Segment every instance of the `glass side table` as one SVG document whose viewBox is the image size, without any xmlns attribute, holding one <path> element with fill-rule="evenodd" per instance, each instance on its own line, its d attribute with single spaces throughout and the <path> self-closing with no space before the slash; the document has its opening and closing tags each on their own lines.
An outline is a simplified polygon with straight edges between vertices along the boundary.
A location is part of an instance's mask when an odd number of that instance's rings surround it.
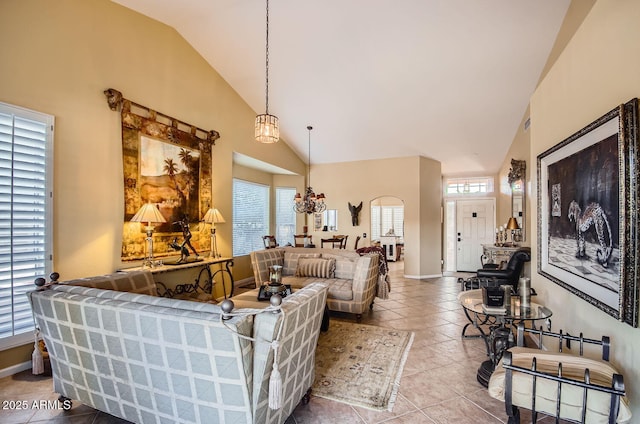
<svg viewBox="0 0 640 424">
<path fill-rule="evenodd" d="M 511 296 L 511 305 L 503 312 L 490 312 L 483 307 L 482 289 L 459 292 L 458 299 L 463 308 L 466 315 L 470 322 L 463 328 L 462 337 L 481 337 L 485 342 L 489 359 L 483 362 L 480 366 L 477 373 L 477 380 L 486 388 L 490 378 L 504 351 L 515 345 L 513 333 L 511 328 L 521 322 L 543 320 L 552 316 L 552 311 L 548 308 L 532 301 L 527 309 L 521 306 L 519 297 Z M 466 330 L 472 324 L 480 333 L 475 336 L 466 336 Z M 485 324 L 490 326 L 488 335 L 481 326 Z"/>
</svg>

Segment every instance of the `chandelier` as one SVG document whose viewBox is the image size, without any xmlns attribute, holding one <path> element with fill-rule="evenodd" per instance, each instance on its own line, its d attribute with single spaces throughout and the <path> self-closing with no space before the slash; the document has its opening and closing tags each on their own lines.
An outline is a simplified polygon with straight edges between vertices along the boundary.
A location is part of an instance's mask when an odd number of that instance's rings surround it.
<svg viewBox="0 0 640 424">
<path fill-rule="evenodd" d="M 255 129 L 254 134 L 257 141 L 262 143 L 269 144 L 275 143 L 279 141 L 279 122 L 278 117 L 269 114 L 269 0 L 266 0 L 266 52 L 265 56 L 266 60 L 266 113 L 257 115 L 255 121 Z"/>
<path fill-rule="evenodd" d="M 311 187 L 310 174 L 310 168 L 311 164 L 310 159 L 310 146 L 312 126 L 307 126 L 307 130 L 309 131 L 308 152 L 308 172 L 307 179 L 309 186 L 306 187 L 304 197 L 299 193 L 296 194 L 294 198 L 295 202 L 294 209 L 296 213 L 303 213 L 310 214 L 323 212 L 326 208 L 324 201 L 325 197 L 324 192 L 316 195 Z"/>
</svg>

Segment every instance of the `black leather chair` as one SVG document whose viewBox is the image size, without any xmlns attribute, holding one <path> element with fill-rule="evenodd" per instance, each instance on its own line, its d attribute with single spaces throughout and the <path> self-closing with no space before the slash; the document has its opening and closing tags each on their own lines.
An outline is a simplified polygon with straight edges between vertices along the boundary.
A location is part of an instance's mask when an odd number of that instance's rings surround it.
<svg viewBox="0 0 640 424">
<path fill-rule="evenodd" d="M 512 285 L 515 292 L 518 288 L 518 281 L 521 275 L 525 263 L 531 261 L 531 251 L 529 247 L 523 247 L 513 253 L 509 260 L 505 269 L 491 269 L 485 268 L 477 270 L 476 278 L 470 278 L 465 281 L 465 289 L 472 289 L 479 288 L 481 284 L 485 285 L 496 286 L 508 284 Z"/>
</svg>

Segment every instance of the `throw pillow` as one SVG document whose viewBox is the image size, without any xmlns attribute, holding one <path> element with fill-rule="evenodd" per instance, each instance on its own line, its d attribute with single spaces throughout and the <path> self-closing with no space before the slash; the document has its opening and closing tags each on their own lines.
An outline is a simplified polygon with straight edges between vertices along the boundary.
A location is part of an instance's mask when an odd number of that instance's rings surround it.
<svg viewBox="0 0 640 424">
<path fill-rule="evenodd" d="M 335 259 L 315 258 L 304 258 L 302 257 L 298 259 L 298 263 L 295 275 L 297 277 L 305 277 L 328 278 L 334 278 L 335 268 Z"/>
<path fill-rule="evenodd" d="M 332 258 L 336 260 L 335 274 L 335 278 L 342 279 L 352 280 L 353 279 L 358 260 L 361 258 L 359 257 L 347 257 L 343 255 L 328 254 L 323 252 L 322 255 L 323 258 Z"/>
<path fill-rule="evenodd" d="M 303 252 L 290 252 L 285 249 L 284 257 L 284 261 L 283 276 L 295 275 L 297 267 L 298 259 L 304 257 L 313 257 L 318 258 L 322 255 L 319 253 Z M 308 249 L 297 249 L 303 251 Z"/>
</svg>

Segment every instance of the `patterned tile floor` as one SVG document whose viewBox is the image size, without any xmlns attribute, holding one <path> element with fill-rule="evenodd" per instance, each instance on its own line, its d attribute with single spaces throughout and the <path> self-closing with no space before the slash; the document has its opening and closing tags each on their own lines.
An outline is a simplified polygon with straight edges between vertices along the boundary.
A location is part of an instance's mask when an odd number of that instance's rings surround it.
<svg viewBox="0 0 640 424">
<path fill-rule="evenodd" d="M 477 367 L 486 357 L 484 343 L 479 339 L 461 339 L 461 330 L 467 320 L 456 299 L 460 289 L 456 276 L 421 280 L 404 279 L 402 262 L 390 263 L 391 291 L 389 300 L 377 300 L 372 311 L 364 316 L 362 323 L 414 331 L 415 337 L 403 373 L 398 398 L 392 412 L 377 412 L 315 397 L 306 405 L 299 405 L 286 424 L 364 424 L 385 422 L 391 424 L 409 423 L 414 424 L 427 423 L 485 424 L 507 422 L 503 404 L 489 397 L 486 391 L 476 380 Z M 31 375 L 29 370 L 0 380 L 0 400 L 26 401 L 29 406 L 26 410 L 0 410 L 0 422 L 4 424 L 25 423 L 111 424 L 127 422 L 76 403 L 70 411 L 50 409 L 39 401 L 53 401 L 58 398 L 52 391 L 51 379 Z M 354 320 L 352 316 L 333 313 L 331 319 Z M 530 415 L 522 411 L 522 422 L 530 422 Z M 553 423 L 549 418 L 540 420 L 539 423 Z"/>
</svg>

